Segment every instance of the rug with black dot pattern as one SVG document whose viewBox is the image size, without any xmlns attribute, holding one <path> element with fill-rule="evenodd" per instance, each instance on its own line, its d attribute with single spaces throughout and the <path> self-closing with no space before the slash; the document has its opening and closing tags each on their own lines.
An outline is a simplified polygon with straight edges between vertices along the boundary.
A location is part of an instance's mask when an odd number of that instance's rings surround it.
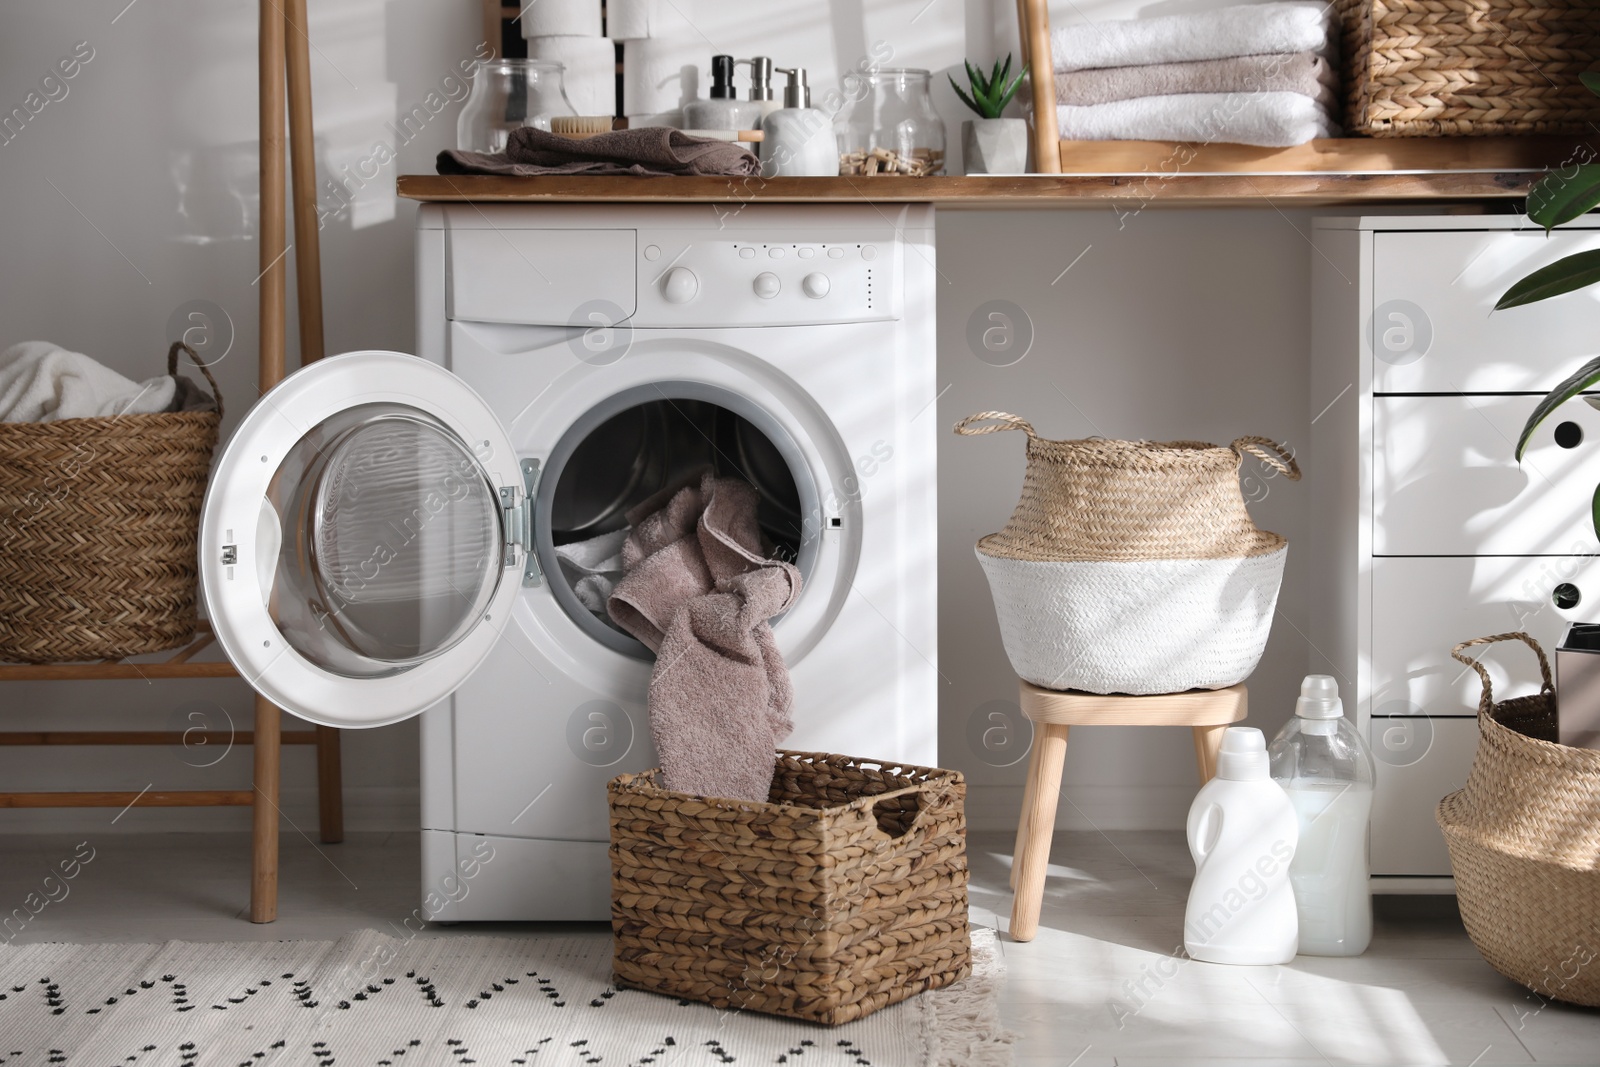
<svg viewBox="0 0 1600 1067">
<path fill-rule="evenodd" d="M 132 944 L 43 944 L 0 947 L 0 1067 L 422 1067 L 480 1065 L 531 1067 L 665 1067 L 737 1064 L 801 1067 L 997 1067 L 1011 1063 L 1011 1039 L 998 1020 L 997 992 L 1003 973 L 992 930 L 973 931 L 974 974 L 949 989 L 924 994 L 854 1023 L 832 1028 L 703 1005 L 611 985 L 609 938 L 555 934 L 511 938 L 447 935 L 407 940 L 368 929 L 335 941 Z"/>
</svg>

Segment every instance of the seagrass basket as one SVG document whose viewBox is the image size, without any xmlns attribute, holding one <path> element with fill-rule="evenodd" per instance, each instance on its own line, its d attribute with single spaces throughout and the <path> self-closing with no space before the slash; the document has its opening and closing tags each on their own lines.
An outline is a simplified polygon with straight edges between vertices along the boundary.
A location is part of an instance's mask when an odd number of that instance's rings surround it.
<svg viewBox="0 0 1600 1067">
<path fill-rule="evenodd" d="M 613 967 L 618 984 L 737 1010 L 749 1010 L 832 1025 L 849 1022 L 915 995 L 957 981 L 970 971 L 963 777 L 958 772 L 877 762 L 831 754 L 779 751 L 768 803 L 736 801 L 671 792 L 659 783 L 659 771 L 618 776 L 608 786 L 611 826 Z"/>
<path fill-rule="evenodd" d="M 1301 478 L 1299 467 L 1288 450 L 1264 437 L 1243 437 L 1224 448 L 1206 443 L 1044 439 L 1023 418 L 1003 412 L 983 412 L 960 421 L 955 432 L 969 436 L 1019 429 L 1027 434 L 1027 465 L 1021 496 L 1004 529 L 979 539 L 975 552 L 989 582 L 1004 647 L 1018 676 L 1045 689 L 1144 695 L 1229 687 L 1249 677 L 1266 646 L 1288 545 L 1282 536 L 1258 528 L 1249 514 L 1240 484 L 1241 457 L 1252 453 L 1267 465 L 1270 477 Z"/>
<path fill-rule="evenodd" d="M 1600 751 L 1566 746 L 1522 732 L 1527 729 L 1554 738 L 1555 706 L 1549 666 L 1543 651 L 1528 634 L 1512 632 L 1458 644 L 1451 655 L 1476 669 L 1484 682 L 1479 710 L 1479 741 L 1467 784 L 1441 801 L 1435 814 L 1448 846 L 1461 914 L 1470 938 L 1488 963 L 1501 973 L 1546 998 L 1594 1007 L 1600 1005 Z M 1509 639 L 1525 641 L 1539 656 L 1543 682 L 1540 693 L 1495 703 L 1486 669 L 1462 653 L 1466 647 Z"/>
<path fill-rule="evenodd" d="M 124 657 L 177 647 L 192 639 L 197 625 L 198 523 L 223 407 L 214 376 L 181 341 L 169 349 L 167 373 L 176 376 L 179 350 L 186 351 L 211 386 L 215 409 L 0 424 L 0 659 L 37 663 Z"/>
<path fill-rule="evenodd" d="M 1600 6 L 1592 0 L 1339 0 L 1347 94 L 1346 131 L 1378 137 L 1419 137 L 1589 133 L 1589 123 L 1600 119 L 1600 100 L 1583 86 L 1578 76 L 1600 64 Z"/>
</svg>

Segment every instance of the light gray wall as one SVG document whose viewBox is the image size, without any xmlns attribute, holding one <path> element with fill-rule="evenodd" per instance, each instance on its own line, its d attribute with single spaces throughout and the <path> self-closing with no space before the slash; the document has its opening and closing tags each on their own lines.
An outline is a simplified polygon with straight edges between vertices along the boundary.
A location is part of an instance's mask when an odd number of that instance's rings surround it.
<svg viewBox="0 0 1600 1067">
<path fill-rule="evenodd" d="M 233 427 L 256 393 L 255 4 L 244 0 L 94 0 L 77 6 L 13 3 L 0 6 L 0 111 L 23 105 L 58 59 L 86 40 L 95 56 L 0 152 L 0 344 L 41 337 L 90 354 L 134 378 L 157 374 L 175 311 L 200 300 L 232 322 L 233 347 L 218 369 Z M 940 216 L 939 419 L 946 425 L 976 409 L 1013 409 L 1049 434 L 1226 440 L 1252 432 L 1299 444 L 1307 438 L 1308 213 L 1263 209 L 1142 213 L 1122 220 L 1112 211 L 954 213 Z M 971 775 L 975 825 L 1004 825 L 1014 818 L 1022 767 L 991 768 L 966 746 L 967 722 L 980 704 L 1016 697 L 971 542 L 1005 521 L 1022 476 L 1021 438 L 941 439 L 941 605 L 943 761 Z M 397 140 L 387 125 L 425 101 L 480 43 L 477 0 L 311 0 L 320 158 L 325 176 Z M 814 86 L 830 86 L 874 40 L 892 43 L 896 62 L 950 70 L 965 52 L 981 59 L 1014 33 L 1010 0 L 772 0 L 678 0 L 728 52 L 764 52 L 811 67 Z M 322 230 L 328 350 L 412 347 L 411 205 L 389 196 L 395 173 L 431 171 L 433 153 L 451 143 L 457 104 L 451 103 Z M 1063 825 L 1177 826 L 1193 787 L 1192 749 L 1183 731 L 1079 731 L 1072 737 Z M 241 682 L 13 684 L 0 688 L 0 728 L 155 728 L 189 722 L 190 711 L 246 729 L 252 701 Z M 249 749 L 217 754 L 153 749 L 0 749 L 0 780 L 7 789 L 242 787 L 249 783 Z M 416 728 L 410 724 L 345 735 L 351 826 L 415 826 Z M 1278 626 L 1252 688 L 1255 722 L 1272 732 L 1284 718 L 1306 660 L 1305 554 L 1292 548 Z M 1024 309 L 1036 336 L 1026 359 L 1003 369 L 980 362 L 966 344 L 966 321 L 981 302 L 1000 297 Z M 1308 489 L 1276 480 L 1255 510 L 1262 524 L 1304 544 Z M 133 810 L 115 830 L 244 826 L 244 811 Z M 304 829 L 314 826 L 310 751 L 288 750 L 285 761 L 286 814 Z M 0 828 L 106 827 L 113 811 L 0 812 Z M 1216 4 L 1084 2 L 1057 11 L 1058 18 L 1118 16 Z M 941 75 L 936 94 L 956 144 L 960 114 Z"/>
</svg>

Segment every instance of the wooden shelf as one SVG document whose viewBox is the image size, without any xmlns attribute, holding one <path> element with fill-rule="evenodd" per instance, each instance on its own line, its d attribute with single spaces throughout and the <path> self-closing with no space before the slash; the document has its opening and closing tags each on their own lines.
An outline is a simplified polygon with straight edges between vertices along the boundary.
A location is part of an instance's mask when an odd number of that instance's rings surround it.
<svg viewBox="0 0 1600 1067">
<path fill-rule="evenodd" d="M 1270 203 L 1298 206 L 1453 201 L 1512 200 L 1523 198 L 1540 171 L 1515 169 L 1390 173 L 1265 173 L 1095 174 L 908 178 L 904 177 L 748 178 L 698 177 L 560 176 L 538 177 L 403 175 L 397 179 L 397 195 L 414 200 L 446 202 L 747 203 L 904 203 L 925 202 L 954 209 L 1102 207 L 1109 203 L 1123 211 L 1149 206 L 1246 206 Z"/>
<path fill-rule="evenodd" d="M 1541 171 L 1581 158 L 1582 140 L 1574 137 L 1522 136 L 1514 137 L 1371 138 L 1365 137 L 1318 139 L 1284 149 L 1221 143 L 1194 144 L 1138 141 L 1061 141 L 1060 145 L 1061 173 L 1076 175 L 1093 174 L 1247 173 L 1254 174 L 1316 173 L 1337 175 L 1370 174 Z"/>
<path fill-rule="evenodd" d="M 218 678 L 239 677 L 236 668 L 228 661 L 191 662 L 193 657 L 209 647 L 216 640 L 208 620 L 201 620 L 194 638 L 188 645 L 167 654 L 167 658 L 150 662 L 125 660 L 113 661 L 34 664 L 0 663 L 0 682 L 10 681 L 100 680 Z"/>
</svg>

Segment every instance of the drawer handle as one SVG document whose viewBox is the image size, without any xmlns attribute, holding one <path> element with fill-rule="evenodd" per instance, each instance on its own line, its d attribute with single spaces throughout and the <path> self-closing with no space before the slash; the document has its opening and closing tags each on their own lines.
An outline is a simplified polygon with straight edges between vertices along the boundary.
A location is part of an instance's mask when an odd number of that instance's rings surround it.
<svg viewBox="0 0 1600 1067">
<path fill-rule="evenodd" d="M 1563 449 L 1572 449 L 1582 443 L 1584 435 L 1581 425 L 1571 421 L 1564 421 L 1555 427 L 1554 436 L 1556 444 Z"/>
<path fill-rule="evenodd" d="M 1575 584 L 1568 582 L 1557 584 L 1552 593 L 1552 602 L 1558 609 L 1569 610 L 1576 607 L 1581 602 L 1581 591 Z"/>
</svg>

